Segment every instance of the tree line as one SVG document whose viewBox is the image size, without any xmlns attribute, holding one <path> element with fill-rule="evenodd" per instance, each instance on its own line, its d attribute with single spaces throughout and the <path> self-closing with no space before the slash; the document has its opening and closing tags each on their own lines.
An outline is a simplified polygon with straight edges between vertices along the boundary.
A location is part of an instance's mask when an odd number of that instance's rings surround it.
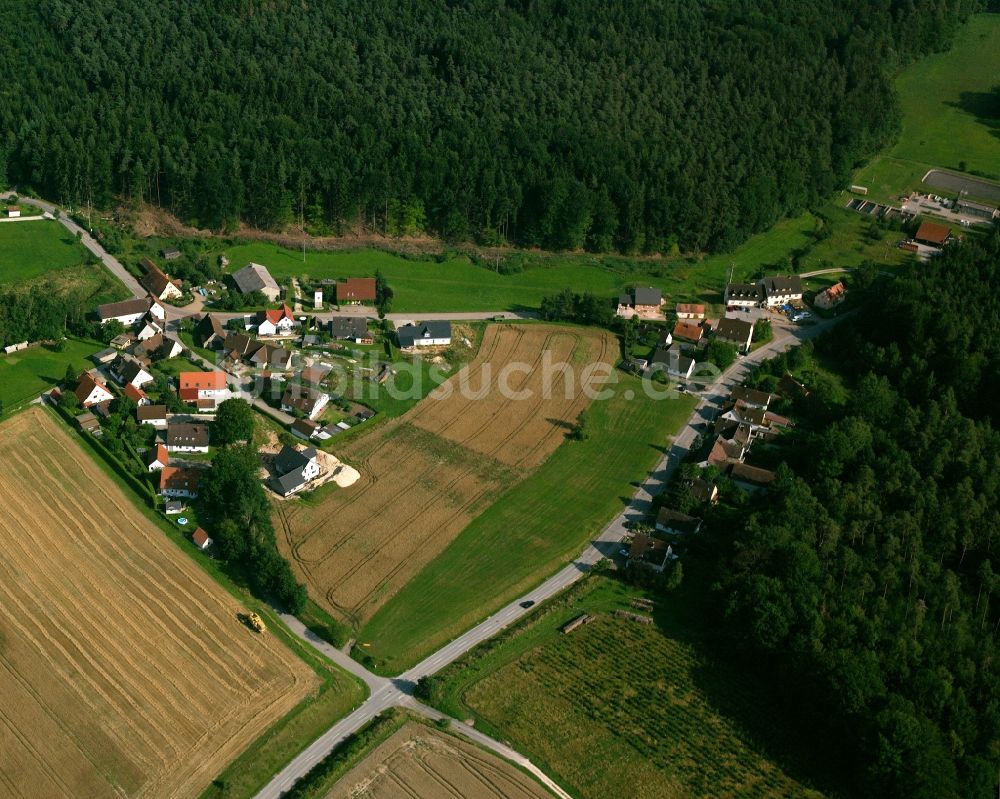
<svg viewBox="0 0 1000 799">
<path fill-rule="evenodd" d="M 625 253 L 725 249 L 844 184 L 855 166 L 888 141 L 899 124 L 888 72 L 919 54 L 944 47 L 977 0 L 848 0 L 724 2 L 545 0 L 322 3 L 180 0 L 166 5 L 123 0 L 42 0 L 0 12 L 0 61 L 8 88 L 0 96 L 0 181 L 68 203 L 109 207 L 120 198 L 158 203 L 189 222 L 215 229 L 233 228 L 239 220 L 273 230 L 301 220 L 315 234 L 362 226 L 391 234 L 435 232 L 447 238 Z"/>
<path fill-rule="evenodd" d="M 1000 745 L 1000 687 L 996 666 L 1000 611 L 1000 515 L 1000 432 L 996 428 L 996 369 L 1000 355 L 1000 235 L 947 250 L 943 256 L 912 270 L 816 346 L 817 357 L 833 373 L 810 386 L 811 393 L 783 399 L 799 426 L 764 456 L 782 463 L 768 493 L 718 511 L 708 529 L 705 551 L 713 564 L 719 609 L 729 645 L 779 686 L 792 705 L 859 767 L 853 776 L 858 794 L 913 799 L 996 796 Z M 811 357 L 807 349 L 767 363 L 753 378 L 757 386 L 774 391 L 781 376 Z"/>
</svg>

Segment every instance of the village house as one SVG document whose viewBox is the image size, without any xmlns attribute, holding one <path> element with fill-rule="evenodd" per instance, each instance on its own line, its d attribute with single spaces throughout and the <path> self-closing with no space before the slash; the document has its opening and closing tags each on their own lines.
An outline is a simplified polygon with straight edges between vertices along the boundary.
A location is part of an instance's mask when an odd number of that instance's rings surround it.
<svg viewBox="0 0 1000 799">
<path fill-rule="evenodd" d="M 112 377 L 122 386 L 133 386 L 139 388 L 154 381 L 153 377 L 145 368 L 145 364 L 133 356 L 127 355 L 120 355 L 109 368 Z"/>
<path fill-rule="evenodd" d="M 83 372 L 78 379 L 78 385 L 74 392 L 82 407 L 86 409 L 103 402 L 108 402 L 113 399 L 113 395 L 108 389 L 106 385 L 87 372 Z"/>
<path fill-rule="evenodd" d="M 150 403 L 148 396 L 142 389 L 135 386 L 135 385 L 130 384 L 125 386 L 123 393 L 127 397 L 132 400 L 138 405 L 145 405 Z"/>
<path fill-rule="evenodd" d="M 619 317 L 628 318 L 634 316 L 639 316 L 647 318 L 660 316 L 663 302 L 662 293 L 660 289 L 653 287 L 634 287 L 619 297 L 616 313 Z"/>
<path fill-rule="evenodd" d="M 287 497 L 304 489 L 308 484 L 319 476 L 320 470 L 316 448 L 309 448 L 301 451 L 286 444 L 275 458 L 273 464 L 276 474 L 273 484 L 276 492 L 283 497 Z"/>
<path fill-rule="evenodd" d="M 687 535 L 695 534 L 700 531 L 702 523 L 701 519 L 662 506 L 658 512 L 655 526 L 657 531 L 668 534 Z"/>
<path fill-rule="evenodd" d="M 687 484 L 688 490 L 692 498 L 701 503 L 706 503 L 713 504 L 719 501 L 719 491 L 718 487 L 715 483 L 699 478 L 691 479 Z"/>
<path fill-rule="evenodd" d="M 636 564 L 652 570 L 657 573 L 662 573 L 670 561 L 677 560 L 677 556 L 673 553 L 672 546 L 665 541 L 643 534 L 636 534 L 631 543 L 629 553 L 629 565 Z"/>
<path fill-rule="evenodd" d="M 101 435 L 102 432 L 99 421 L 95 415 L 88 412 L 75 417 L 74 421 L 79 429 L 83 432 L 87 432 L 96 436 Z"/>
<path fill-rule="evenodd" d="M 329 324 L 329 333 L 334 340 L 348 340 L 358 344 L 370 344 L 374 342 L 373 334 L 368 330 L 367 319 L 362 317 L 334 317 Z"/>
<path fill-rule="evenodd" d="M 170 460 L 168 451 L 165 445 L 158 443 L 147 454 L 146 464 L 149 472 L 161 470 L 169 465 Z"/>
<path fill-rule="evenodd" d="M 265 266 L 251 262 L 245 267 L 232 274 L 232 279 L 241 294 L 246 295 L 256 291 L 264 295 L 269 302 L 277 302 L 282 291 Z"/>
<path fill-rule="evenodd" d="M 99 305 L 96 312 L 99 321 L 103 324 L 116 320 L 126 327 L 132 327 L 140 322 L 148 313 L 154 320 L 163 321 L 166 316 L 162 305 L 152 297 L 127 300 L 120 302 Z"/>
<path fill-rule="evenodd" d="M 183 294 L 178 281 L 171 280 L 159 267 L 148 258 L 144 257 L 140 261 L 140 265 L 145 273 L 140 283 L 152 296 L 161 301 L 166 300 L 180 298 Z"/>
<path fill-rule="evenodd" d="M 198 491 L 200 474 L 197 470 L 167 466 L 159 471 L 159 494 L 164 497 L 173 499 L 182 498 L 192 499 L 197 497 Z"/>
<path fill-rule="evenodd" d="M 838 281 L 837 283 L 817 293 L 814 299 L 814 305 L 819 308 L 824 310 L 828 310 L 838 305 L 846 299 L 846 295 L 847 289 L 842 281 Z"/>
<path fill-rule="evenodd" d="M 175 422 L 168 424 L 166 432 L 166 445 L 167 451 L 172 453 L 181 452 L 189 453 L 194 452 L 205 453 L 209 452 L 209 430 L 207 425 L 195 423 L 179 423 Z"/>
<path fill-rule="evenodd" d="M 736 345 L 741 354 L 749 351 L 753 335 L 754 323 L 740 319 L 724 318 L 719 320 L 718 324 L 714 332 L 717 339 Z"/>
<path fill-rule="evenodd" d="M 774 472 L 763 468 L 751 466 L 744 463 L 733 463 L 730 468 L 730 477 L 736 483 L 753 490 L 765 489 L 774 480 L 776 476 Z"/>
<path fill-rule="evenodd" d="M 147 316 L 143 319 L 136 335 L 136 339 L 141 342 L 157 336 L 162 336 L 163 332 L 163 327 L 155 320 Z"/>
<path fill-rule="evenodd" d="M 255 367 L 272 371 L 289 371 L 293 365 L 293 352 L 278 346 L 263 344 L 252 353 L 246 360 Z"/>
<path fill-rule="evenodd" d="M 679 320 L 692 319 L 703 320 L 706 315 L 706 306 L 702 304 L 694 304 L 680 303 L 675 306 L 675 314 Z"/>
<path fill-rule="evenodd" d="M 451 323 L 447 321 L 429 321 L 425 323 L 405 325 L 397 330 L 397 337 L 400 349 L 409 349 L 417 347 L 451 345 Z"/>
<path fill-rule="evenodd" d="M 98 352 L 91 356 L 91 360 L 98 366 L 110 364 L 118 357 L 119 353 L 117 349 L 113 347 L 109 347 Z"/>
<path fill-rule="evenodd" d="M 753 308 L 758 307 L 763 303 L 765 298 L 762 286 L 756 283 L 728 283 L 724 298 L 725 304 L 729 309 L 742 308 Z"/>
<path fill-rule="evenodd" d="M 333 368 L 320 364 L 315 364 L 302 370 L 297 376 L 300 382 L 317 386 L 321 386 L 331 372 Z"/>
<path fill-rule="evenodd" d="M 165 429 L 167 426 L 167 409 L 165 405 L 145 405 L 137 408 L 137 421 L 141 424 L 146 424 L 158 429 Z"/>
<path fill-rule="evenodd" d="M 328 395 L 310 386 L 297 383 L 290 383 L 286 388 L 280 403 L 281 410 L 287 413 L 299 412 L 308 419 L 315 419 L 323 412 L 329 401 Z"/>
<path fill-rule="evenodd" d="M 649 363 L 648 370 L 651 374 L 659 370 L 673 377 L 688 379 L 693 372 L 696 364 L 694 360 L 682 354 L 675 346 L 665 348 L 658 348 Z"/>
<path fill-rule="evenodd" d="M 747 446 L 744 444 L 732 439 L 727 439 L 719 436 L 716 440 L 705 463 L 711 465 L 723 468 L 727 467 L 730 463 L 742 461 L 746 454 Z"/>
<path fill-rule="evenodd" d="M 192 535 L 192 541 L 198 549 L 204 551 L 211 547 L 213 543 L 213 539 L 207 534 L 203 528 L 198 527 Z"/>
<path fill-rule="evenodd" d="M 220 371 L 210 372 L 181 372 L 178 377 L 178 391 L 180 399 L 189 403 L 196 404 L 199 409 L 213 409 L 221 402 L 228 398 L 230 394 L 228 387 L 226 374 Z"/>
<path fill-rule="evenodd" d="M 226 338 L 227 334 L 223 324 L 218 317 L 208 313 L 201 317 L 194 330 L 194 339 L 200 347 L 215 349 L 222 345 Z"/>
<path fill-rule="evenodd" d="M 136 334 L 132 331 L 127 331 L 115 337 L 110 341 L 111 347 L 117 350 L 123 350 L 128 348 L 134 344 L 137 340 Z"/>
<path fill-rule="evenodd" d="M 760 283 L 765 295 L 765 303 L 767 307 L 771 308 L 794 303 L 801 303 L 803 296 L 803 289 L 800 277 L 796 275 L 782 276 L 765 277 Z"/>
<path fill-rule="evenodd" d="M 705 333 L 704 323 L 687 320 L 679 320 L 675 325 L 672 332 L 672 337 L 694 343 L 699 343 L 702 339 Z"/>
<path fill-rule="evenodd" d="M 339 305 L 374 303 L 376 299 L 376 282 L 374 278 L 350 278 L 336 283 L 336 300 Z"/>
<path fill-rule="evenodd" d="M 315 436 L 319 429 L 319 425 L 314 421 L 306 419 L 296 419 L 290 427 L 291 434 L 303 439 L 308 440 Z"/>
<path fill-rule="evenodd" d="M 744 386 L 738 386 L 732 390 L 729 398 L 735 402 L 742 402 L 748 406 L 766 410 L 772 402 L 778 399 L 777 395 Z"/>
<path fill-rule="evenodd" d="M 170 247 L 160 250 L 161 257 L 167 260 L 175 260 L 181 257 L 181 251 L 175 247 Z"/>
<path fill-rule="evenodd" d="M 184 350 L 176 340 L 166 337 L 162 332 L 147 339 L 140 341 L 131 348 L 131 355 L 141 359 L 148 359 L 152 361 L 163 360 L 178 356 Z"/>
<path fill-rule="evenodd" d="M 289 307 L 286 303 L 279 309 L 262 311 L 257 313 L 253 322 L 258 336 L 268 336 L 287 335 L 293 332 L 298 323 Z"/>
</svg>

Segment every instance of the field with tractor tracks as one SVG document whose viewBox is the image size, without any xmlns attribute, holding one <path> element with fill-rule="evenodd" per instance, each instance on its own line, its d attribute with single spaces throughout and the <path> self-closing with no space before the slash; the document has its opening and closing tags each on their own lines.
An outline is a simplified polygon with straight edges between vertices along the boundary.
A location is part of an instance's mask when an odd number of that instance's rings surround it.
<svg viewBox="0 0 1000 799">
<path fill-rule="evenodd" d="M 408 723 L 378 747 L 334 786 L 325 799 L 438 799 L 546 799 L 551 796 L 546 790 L 512 765 L 499 758 L 455 737 L 417 723 Z"/>
<path fill-rule="evenodd" d="M 228 763 L 316 687 L 316 675 L 271 634 L 255 635 L 236 618 L 242 607 L 134 508 L 124 494 L 46 411 L 33 407 L 0 426 L 0 673 L 0 795 L 14 797 L 190 797 L 199 795 Z"/>
<path fill-rule="evenodd" d="M 477 359 L 407 414 L 336 451 L 338 458 L 358 469 L 362 478 L 352 487 L 327 494 L 319 502 L 277 503 L 281 545 L 309 586 L 313 598 L 352 625 L 362 624 L 503 492 L 522 481 L 559 446 L 590 399 L 580 388 L 583 381 L 595 387 L 600 379 L 593 371 L 587 378 L 587 366 L 612 364 L 619 352 L 611 334 L 591 330 L 539 325 L 495 325 L 488 327 Z M 570 365 L 567 370 L 545 369 L 545 362 Z M 567 391 L 566 374 L 576 375 Z"/>
</svg>

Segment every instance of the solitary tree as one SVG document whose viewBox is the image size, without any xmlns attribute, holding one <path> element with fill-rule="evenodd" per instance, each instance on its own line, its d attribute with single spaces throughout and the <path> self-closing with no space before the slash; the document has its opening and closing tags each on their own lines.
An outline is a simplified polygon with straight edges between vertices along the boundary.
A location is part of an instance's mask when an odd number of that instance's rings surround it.
<svg viewBox="0 0 1000 799">
<path fill-rule="evenodd" d="M 242 441 L 249 441 L 253 438 L 254 426 L 253 409 L 244 399 L 232 398 L 225 401 L 218 406 L 214 427 L 214 432 L 217 443 L 222 444 L 231 444 Z"/>
</svg>

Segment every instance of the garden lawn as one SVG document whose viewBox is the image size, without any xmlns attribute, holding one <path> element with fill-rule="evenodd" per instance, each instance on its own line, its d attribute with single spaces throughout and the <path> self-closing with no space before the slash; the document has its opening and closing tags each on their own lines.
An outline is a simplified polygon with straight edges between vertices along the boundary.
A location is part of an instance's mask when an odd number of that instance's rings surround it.
<svg viewBox="0 0 1000 799">
<path fill-rule="evenodd" d="M 614 398 L 590 404 L 587 441 L 565 441 L 534 474 L 503 495 L 481 514 L 434 560 L 373 616 L 356 637 L 381 673 L 399 673 L 535 585 L 577 555 L 591 537 L 600 531 L 634 493 L 633 482 L 643 480 L 660 455 L 669 438 L 691 414 L 697 400 L 688 396 L 658 401 L 646 397 L 637 378 L 621 375 Z M 632 400 L 624 397 L 628 389 L 636 393 Z"/>
<path fill-rule="evenodd" d="M 1000 73 L 1000 14 L 977 14 L 959 31 L 952 47 L 948 52 L 934 54 L 915 62 L 900 73 L 895 84 L 902 112 L 902 126 L 898 142 L 887 152 L 859 171 L 854 182 L 870 188 L 869 198 L 885 200 L 919 188 L 921 178 L 933 166 L 959 171 L 962 161 L 968 171 L 980 172 L 994 179 L 1000 179 L 1000 119 L 994 102 L 991 110 L 989 92 L 997 84 Z"/>
<path fill-rule="evenodd" d="M 27 282 L 46 275 L 79 266 L 86 261 L 86 251 L 60 222 L 50 220 L 0 223 L 0 288 Z"/>
<path fill-rule="evenodd" d="M 700 589 L 686 585 L 670 595 L 647 594 L 610 576 L 594 574 L 493 641 L 483 645 L 435 678 L 431 702 L 459 719 L 474 717 L 476 728 L 512 744 L 575 796 L 585 799 L 670 799 L 674 797 L 821 797 L 805 774 L 828 786 L 836 757 L 835 745 L 813 747 L 807 737 L 785 723 L 778 705 L 749 673 L 710 653 L 704 642 L 708 628 Z M 615 609 L 649 616 L 631 604 L 639 596 L 657 601 L 653 625 L 613 616 Z M 566 635 L 560 627 L 583 613 L 594 614 L 595 620 Z"/>
<path fill-rule="evenodd" d="M 88 357 L 104 347 L 101 343 L 83 339 L 67 338 L 62 353 L 47 345 L 37 345 L 20 352 L 9 355 L 0 354 L 0 401 L 3 405 L 4 413 L 10 413 L 18 406 L 33 399 L 40 394 L 63 380 L 67 365 L 72 365 L 76 373 L 93 366 Z"/>
</svg>

